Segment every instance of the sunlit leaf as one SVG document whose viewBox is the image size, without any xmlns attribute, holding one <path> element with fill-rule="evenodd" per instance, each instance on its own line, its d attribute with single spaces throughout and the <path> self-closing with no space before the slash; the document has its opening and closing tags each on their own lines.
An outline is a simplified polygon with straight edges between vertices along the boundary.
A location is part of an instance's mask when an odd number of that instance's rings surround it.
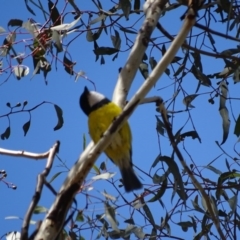
<svg viewBox="0 0 240 240">
<path fill-rule="evenodd" d="M 84 222 L 84 218 L 83 213 L 82 211 L 78 211 L 76 218 L 76 221 L 79 222 Z"/>
<path fill-rule="evenodd" d="M 21 236 L 20 232 L 13 231 L 15 232 L 11 232 L 7 233 L 6 238 L 6 240 L 20 240 Z"/>
<path fill-rule="evenodd" d="M 229 205 L 232 210 L 232 212 L 235 212 L 238 202 L 238 197 L 239 196 L 235 195 L 233 197 L 228 200 Z"/>
<path fill-rule="evenodd" d="M 70 23 L 58 25 L 58 26 L 51 27 L 51 30 L 61 31 L 68 30 L 75 26 L 80 19 L 81 17 L 80 15 L 77 19 Z"/>
<path fill-rule="evenodd" d="M 148 66 L 148 64 L 144 62 L 141 62 L 139 66 L 139 69 L 141 73 L 145 80 L 146 79 L 147 79 L 149 75 Z"/>
<path fill-rule="evenodd" d="M 114 173 L 105 172 L 107 173 L 103 173 L 99 175 L 94 176 L 93 178 L 92 176 L 92 180 L 97 180 L 102 179 L 106 180 L 112 178 L 116 175 L 116 172 Z"/>
<path fill-rule="evenodd" d="M 117 199 L 117 198 L 109 194 L 104 190 L 105 191 L 100 193 L 106 198 L 106 200 L 116 201 Z"/>
<path fill-rule="evenodd" d="M 223 173 L 222 172 L 214 167 L 210 165 L 204 167 L 210 170 L 219 175 Z"/>
<path fill-rule="evenodd" d="M 49 181 L 49 183 L 53 182 L 57 177 L 63 173 L 65 172 L 62 171 L 60 172 L 58 172 L 52 176 L 52 177 Z"/>
<path fill-rule="evenodd" d="M 13 66 L 13 69 L 12 70 L 15 75 L 19 81 L 22 77 L 23 77 L 27 76 L 29 73 L 29 67 L 28 67 L 24 65 L 16 65 L 18 66 Z"/>
<path fill-rule="evenodd" d="M 111 206 L 109 206 L 111 205 L 107 202 L 104 203 L 105 211 L 105 215 L 111 226 L 113 230 L 118 231 L 116 232 L 120 232 L 120 231 L 117 226 L 118 225 L 116 219 L 115 213 L 115 209 Z"/>
<path fill-rule="evenodd" d="M 61 37 L 57 31 L 55 30 L 53 31 L 52 32 L 52 40 L 54 41 L 54 45 L 57 49 L 58 52 L 62 52 L 63 50 L 62 44 L 61 41 Z"/>
<path fill-rule="evenodd" d="M 119 50 L 121 47 L 121 39 L 119 34 L 118 31 L 115 30 L 115 35 L 116 36 L 112 35 L 111 38 L 114 48 Z"/>
<path fill-rule="evenodd" d="M 0 33 L 6 32 L 6 30 L 2 27 L 0 25 Z"/>
<path fill-rule="evenodd" d="M 107 15 L 106 15 L 102 13 L 103 14 L 101 14 L 96 18 L 90 21 L 89 24 L 90 25 L 94 25 L 94 24 L 106 19 Z"/>
<path fill-rule="evenodd" d="M 240 67 L 238 66 L 234 72 L 233 75 L 233 79 L 235 84 L 239 82 L 240 82 Z"/>
<path fill-rule="evenodd" d="M 222 195 L 223 190 L 222 186 L 224 182 L 230 179 L 240 178 L 240 173 L 234 172 L 225 172 L 221 174 L 218 179 L 216 194 L 216 198 L 219 200 L 221 195 Z"/>
<path fill-rule="evenodd" d="M 42 206 L 37 206 L 34 208 L 34 212 L 32 213 L 36 214 L 43 213 L 47 213 L 48 211 L 48 209 Z"/>
</svg>

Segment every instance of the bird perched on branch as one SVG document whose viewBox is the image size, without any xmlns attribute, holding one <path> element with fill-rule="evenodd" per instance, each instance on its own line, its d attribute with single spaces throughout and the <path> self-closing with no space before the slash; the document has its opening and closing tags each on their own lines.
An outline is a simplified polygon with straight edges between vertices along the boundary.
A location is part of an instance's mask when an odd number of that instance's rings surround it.
<svg viewBox="0 0 240 240">
<path fill-rule="evenodd" d="M 82 110 L 88 117 L 88 122 L 89 132 L 92 139 L 95 144 L 100 140 L 104 133 L 112 123 L 122 111 L 122 109 L 103 95 L 97 92 L 93 91 L 89 91 L 86 86 L 80 98 L 80 106 Z M 143 186 L 135 174 L 133 170 L 132 163 L 132 148 L 131 144 L 132 140 L 131 131 L 128 122 L 125 122 L 121 129 L 117 132 L 109 146 L 105 150 L 106 155 L 119 167 L 122 177 L 122 181 L 125 188 L 126 192 L 128 192 L 139 189 Z"/>
</svg>

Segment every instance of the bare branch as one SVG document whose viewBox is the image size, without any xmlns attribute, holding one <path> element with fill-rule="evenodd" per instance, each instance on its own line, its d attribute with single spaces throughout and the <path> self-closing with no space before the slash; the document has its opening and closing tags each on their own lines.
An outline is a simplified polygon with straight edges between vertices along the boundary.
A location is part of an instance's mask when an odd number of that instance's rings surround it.
<svg viewBox="0 0 240 240">
<path fill-rule="evenodd" d="M 48 153 L 48 157 L 47 161 L 46 166 L 42 173 L 38 175 L 36 188 L 35 193 L 33 197 L 27 212 L 24 219 L 22 227 L 21 236 L 21 240 L 27 240 L 28 238 L 28 230 L 30 221 L 34 210 L 38 203 L 40 199 L 44 183 L 46 181 L 46 177 L 47 177 L 51 169 L 54 158 L 59 149 L 60 142 L 57 141 L 53 146 L 47 153 Z"/>
<path fill-rule="evenodd" d="M 113 95 L 113 102 L 124 108 L 127 94 L 141 62 L 145 52 L 148 46 L 149 40 L 153 31 L 154 30 L 159 19 L 161 15 L 165 5 L 168 2 L 165 0 L 155 1 L 149 0 L 144 3 L 144 11 L 146 16 L 141 29 L 140 29 L 126 63 L 122 69 L 118 77 L 117 83 Z"/>
</svg>

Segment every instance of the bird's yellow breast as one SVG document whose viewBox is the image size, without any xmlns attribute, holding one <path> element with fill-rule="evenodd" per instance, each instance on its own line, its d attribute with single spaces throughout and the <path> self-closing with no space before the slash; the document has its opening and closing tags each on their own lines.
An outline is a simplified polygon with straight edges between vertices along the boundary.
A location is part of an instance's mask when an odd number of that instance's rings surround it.
<svg viewBox="0 0 240 240">
<path fill-rule="evenodd" d="M 88 121 L 89 128 L 89 132 L 94 143 L 97 143 L 104 133 L 112 123 L 117 116 L 122 112 L 122 109 L 115 104 L 111 102 L 90 113 Z M 110 144 L 105 151 L 108 157 L 118 165 L 123 166 L 130 163 L 131 159 L 130 153 L 131 149 L 131 139 L 132 141 L 131 131 L 128 123 L 126 122 L 116 135 Z M 126 159 L 128 161 L 122 161 Z"/>
</svg>

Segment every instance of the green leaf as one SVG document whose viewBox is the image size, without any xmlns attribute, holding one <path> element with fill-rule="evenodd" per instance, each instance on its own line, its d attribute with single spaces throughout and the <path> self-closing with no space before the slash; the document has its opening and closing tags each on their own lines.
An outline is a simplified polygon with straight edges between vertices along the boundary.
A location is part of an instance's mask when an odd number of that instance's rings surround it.
<svg viewBox="0 0 240 240">
<path fill-rule="evenodd" d="M 26 136 L 27 133 L 30 127 L 31 120 L 30 122 L 30 120 L 23 125 L 24 136 Z"/>
<path fill-rule="evenodd" d="M 161 161 L 165 162 L 168 166 L 170 171 L 173 175 L 177 184 L 179 187 L 180 191 L 180 195 L 181 199 L 185 201 L 186 199 L 186 195 L 184 189 L 184 187 L 181 175 L 178 167 L 175 161 L 171 158 L 167 156 L 159 156 L 159 161 Z"/>
<path fill-rule="evenodd" d="M 118 229 L 117 224 L 118 224 L 116 220 L 115 209 L 115 208 L 111 206 L 108 202 L 105 202 L 104 206 L 105 208 L 105 215 L 107 219 L 110 223 L 113 230 L 118 231 Z"/>
<path fill-rule="evenodd" d="M 61 17 L 57 8 L 56 9 L 56 5 L 51 2 L 53 1 L 48 0 L 48 7 L 50 15 L 51 21 L 52 19 L 53 26 L 61 25 Z"/>
<path fill-rule="evenodd" d="M 208 87 L 211 86 L 211 82 L 209 78 L 195 66 L 195 65 L 194 63 L 191 69 L 192 74 L 194 75 L 196 79 L 200 81 L 201 84 Z"/>
<path fill-rule="evenodd" d="M 148 66 L 148 64 L 144 62 L 141 62 L 139 66 L 139 69 L 141 73 L 145 80 L 146 79 L 147 79 L 149 75 Z"/>
<path fill-rule="evenodd" d="M 191 52 L 192 57 L 193 56 L 194 60 L 194 64 L 202 73 L 203 71 L 201 60 L 201 56 L 200 53 L 196 52 Z"/>
<path fill-rule="evenodd" d="M 120 51 L 119 50 L 115 48 L 107 47 L 101 47 L 97 48 L 93 50 L 96 55 L 111 55 L 116 53 Z"/>
<path fill-rule="evenodd" d="M 238 119 L 237 119 L 234 131 L 234 133 L 238 138 L 240 135 L 240 115 L 239 113 Z"/>
<path fill-rule="evenodd" d="M 156 228 L 152 228 L 152 230 L 151 234 L 149 238 L 149 240 L 157 240 L 156 235 L 157 237 L 157 232 Z"/>
<path fill-rule="evenodd" d="M 154 69 L 157 64 L 157 62 L 154 57 L 150 57 L 149 62 L 150 65 L 152 70 Z"/>
<path fill-rule="evenodd" d="M 214 167 L 210 165 L 208 165 L 204 167 L 210 170 L 219 175 L 223 173 L 222 172 Z"/>
<path fill-rule="evenodd" d="M 50 183 L 54 181 L 58 176 L 64 172 L 65 171 L 60 171 L 62 172 L 57 172 L 57 173 L 53 175 L 49 182 Z"/>
<path fill-rule="evenodd" d="M 185 221 L 181 222 L 176 223 L 183 228 L 181 229 L 185 232 L 187 232 L 187 231 L 189 227 L 193 227 L 193 223 L 189 221 Z"/>
<path fill-rule="evenodd" d="M 134 3 L 134 10 L 140 10 L 140 4 L 141 6 L 140 0 L 135 0 Z M 139 14 L 141 13 L 136 13 Z"/>
<path fill-rule="evenodd" d="M 100 214 L 96 214 L 96 218 L 101 222 L 106 229 L 108 229 L 109 225 L 109 223 L 105 220 L 103 216 L 104 216 L 104 214 L 98 215 Z"/>
<path fill-rule="evenodd" d="M 63 117 L 63 112 L 62 110 L 58 105 L 54 104 L 54 108 L 55 108 L 58 120 L 58 122 L 56 126 L 54 127 L 54 131 L 58 130 L 62 127 L 64 122 Z"/>
<path fill-rule="evenodd" d="M 192 139 L 196 139 L 197 138 L 201 144 L 201 140 L 197 132 L 195 131 L 189 131 L 187 132 L 186 132 L 180 135 L 179 139 L 182 140 L 184 140 L 186 136 L 187 137 L 192 137 Z"/>
<path fill-rule="evenodd" d="M 26 7 L 29 12 L 35 16 L 36 16 L 33 10 L 29 7 L 28 2 L 28 0 L 25 0 Z"/>
<path fill-rule="evenodd" d="M 230 125 L 229 115 L 228 113 L 228 109 L 225 107 L 223 107 L 223 108 L 219 110 L 220 114 L 222 118 L 222 122 L 223 134 L 223 139 L 221 145 L 225 143 L 228 137 Z"/>
<path fill-rule="evenodd" d="M 65 71 L 71 75 L 74 75 L 73 67 L 76 63 L 71 61 L 71 60 L 66 57 L 66 54 L 64 54 L 63 63 Z"/>
<path fill-rule="evenodd" d="M 76 217 L 76 221 L 80 222 L 84 222 L 84 218 L 83 213 L 82 211 L 78 211 L 78 213 Z"/>
<path fill-rule="evenodd" d="M 175 56 L 171 62 L 171 63 L 175 63 L 181 60 L 183 58 L 176 56 Z"/>
<path fill-rule="evenodd" d="M 149 220 L 149 222 L 153 225 L 151 226 L 155 226 L 155 222 L 152 214 L 147 204 L 144 204 L 143 207 L 143 209 L 145 213 Z"/>
<path fill-rule="evenodd" d="M 238 200 L 238 199 L 237 195 L 234 195 L 233 197 L 228 200 L 229 205 L 232 210 L 232 212 L 235 212 L 237 206 Z"/>
<path fill-rule="evenodd" d="M 220 53 L 221 55 L 230 56 L 236 54 L 238 54 L 240 52 L 240 48 L 236 48 L 232 49 L 227 49 L 223 51 Z"/>
<path fill-rule="evenodd" d="M 17 26 L 18 27 L 22 27 L 23 21 L 19 19 L 11 19 L 10 21 L 9 19 L 8 26 L 13 26 L 11 27 Z"/>
<path fill-rule="evenodd" d="M 97 166 L 94 164 L 92 168 L 93 168 L 96 173 L 99 174 L 101 173 Z"/>
<path fill-rule="evenodd" d="M 155 115 L 157 121 L 157 125 L 156 128 L 160 135 L 161 134 L 163 137 L 164 135 L 165 129 L 165 125 L 157 115 Z"/>
<path fill-rule="evenodd" d="M 133 34 L 137 34 L 137 32 L 129 29 L 128 28 L 120 27 L 119 30 L 120 30 L 127 33 Z"/>
<path fill-rule="evenodd" d="M 197 194 L 194 200 L 191 200 L 193 206 L 195 210 L 199 211 L 197 212 L 205 213 L 205 211 L 199 206 L 198 201 L 198 196 Z"/>
<path fill-rule="evenodd" d="M 193 94 L 189 95 L 188 94 L 185 98 L 184 96 L 183 103 L 186 107 L 196 108 L 190 103 L 195 99 L 195 98 L 199 96 L 199 94 Z"/>
<path fill-rule="evenodd" d="M 86 137 L 84 133 L 83 135 L 83 150 L 85 150 L 86 146 Z"/>
<path fill-rule="evenodd" d="M 115 32 L 115 36 L 113 35 L 112 34 L 111 38 L 114 48 L 119 50 L 121 47 L 121 39 L 118 31 L 116 29 Z"/>
<path fill-rule="evenodd" d="M 130 224 L 135 225 L 134 220 L 131 218 L 126 220 L 123 222 Z"/>
<path fill-rule="evenodd" d="M 185 67 L 182 63 L 174 74 L 173 76 L 176 77 L 185 69 Z"/>
<path fill-rule="evenodd" d="M 11 131 L 10 126 L 6 128 L 5 132 L 1 134 L 1 139 L 4 140 L 9 138 Z"/>
<path fill-rule="evenodd" d="M 119 6 L 122 10 L 127 21 L 128 19 L 129 21 L 129 16 L 131 9 L 131 4 L 130 0 L 119 0 Z"/>
<path fill-rule="evenodd" d="M 225 172 L 221 174 L 218 179 L 216 194 L 216 198 L 219 200 L 221 195 L 223 194 L 223 190 L 222 186 L 225 181 L 231 179 L 240 178 L 240 173 L 234 172 Z"/>
<path fill-rule="evenodd" d="M 156 195 L 149 200 L 147 201 L 150 202 L 154 202 L 160 199 L 164 194 L 167 188 L 167 179 L 166 177 L 164 181 L 163 181 L 161 186 Z"/>
</svg>

